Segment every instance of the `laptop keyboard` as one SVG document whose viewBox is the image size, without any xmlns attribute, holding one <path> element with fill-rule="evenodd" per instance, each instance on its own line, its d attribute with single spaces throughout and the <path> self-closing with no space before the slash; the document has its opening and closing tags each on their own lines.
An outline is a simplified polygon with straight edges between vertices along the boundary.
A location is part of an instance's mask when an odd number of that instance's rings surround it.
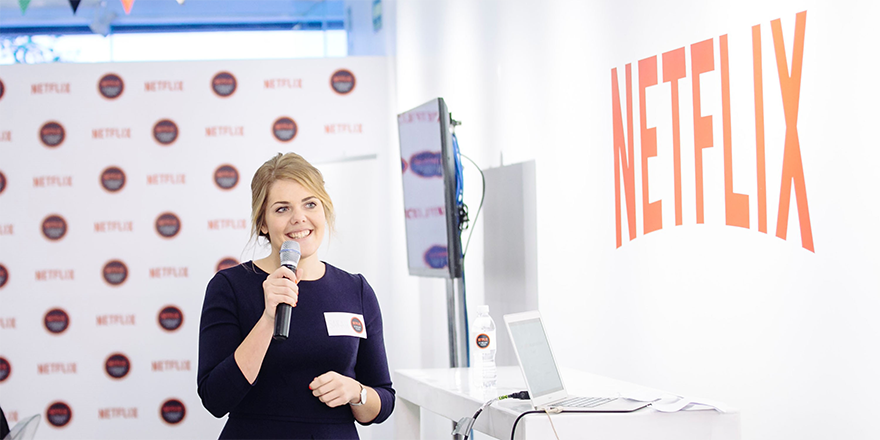
<svg viewBox="0 0 880 440">
<path fill-rule="evenodd" d="M 613 398 L 587 397 L 573 397 L 554 404 L 553 406 L 558 407 L 588 408 L 593 408 L 617 399 Z"/>
</svg>

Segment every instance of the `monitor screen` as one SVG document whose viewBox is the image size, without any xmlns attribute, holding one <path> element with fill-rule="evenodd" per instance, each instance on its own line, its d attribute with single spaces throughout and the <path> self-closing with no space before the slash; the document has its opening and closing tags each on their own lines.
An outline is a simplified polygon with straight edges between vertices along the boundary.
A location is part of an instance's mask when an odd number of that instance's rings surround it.
<svg viewBox="0 0 880 440">
<path fill-rule="evenodd" d="M 438 98 L 398 115 L 398 119 L 409 274 L 419 276 L 457 278 L 461 276 L 461 255 L 460 234 L 455 196 L 455 171 L 449 112 L 442 98 Z"/>
<path fill-rule="evenodd" d="M 510 333 L 533 399 L 553 392 L 562 391 L 564 387 L 560 376 L 546 335 L 540 317 L 516 322 L 509 323 Z"/>
</svg>

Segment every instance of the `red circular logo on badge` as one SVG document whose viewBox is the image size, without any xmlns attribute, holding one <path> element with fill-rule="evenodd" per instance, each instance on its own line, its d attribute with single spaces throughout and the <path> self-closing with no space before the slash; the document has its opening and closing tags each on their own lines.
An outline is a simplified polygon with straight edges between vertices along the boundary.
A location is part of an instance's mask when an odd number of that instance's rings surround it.
<svg viewBox="0 0 880 440">
<path fill-rule="evenodd" d="M 219 97 L 227 97 L 232 95 L 235 91 L 237 86 L 237 82 L 234 76 L 228 72 L 219 72 L 212 78 L 212 89 Z"/>
<path fill-rule="evenodd" d="M 353 329 L 356 333 L 362 333 L 363 329 L 363 325 L 360 319 L 354 316 L 351 320 L 351 325 Z"/>
<path fill-rule="evenodd" d="M 66 235 L 67 229 L 66 221 L 61 216 L 53 214 L 44 219 L 41 226 L 43 235 L 48 239 L 53 241 L 57 241 L 61 239 Z"/>
<path fill-rule="evenodd" d="M 60 334 L 67 330 L 70 323 L 70 319 L 67 313 L 63 309 L 58 308 L 48 311 L 44 317 L 44 327 L 50 332 L 54 334 Z"/>
<path fill-rule="evenodd" d="M 104 280 L 109 284 L 113 286 L 118 286 L 122 284 L 126 281 L 128 273 L 127 267 L 121 260 L 111 260 L 105 264 L 102 271 Z"/>
<path fill-rule="evenodd" d="M 9 274 L 7 269 L 4 265 L 0 264 L 0 288 L 1 288 L 6 285 L 7 282 L 9 278 Z"/>
<path fill-rule="evenodd" d="M 120 353 L 114 353 L 107 358 L 105 362 L 105 371 L 111 378 L 118 379 L 122 379 L 129 373 L 131 366 L 129 359 L 124 355 Z"/>
<path fill-rule="evenodd" d="M 59 428 L 66 426 L 72 420 L 72 409 L 65 403 L 60 401 L 56 401 L 49 406 L 46 411 L 46 418 L 50 425 L 54 427 Z"/>
<path fill-rule="evenodd" d="M 229 190 L 235 187 L 239 180 L 239 175 L 237 169 L 231 165 L 227 164 L 219 166 L 215 171 L 214 176 L 215 183 L 220 189 Z"/>
<path fill-rule="evenodd" d="M 166 212 L 157 217 L 155 224 L 156 231 L 164 238 L 173 238 L 180 232 L 181 226 L 181 221 L 174 213 Z"/>
<path fill-rule="evenodd" d="M 11 366 L 9 362 L 4 358 L 0 356 L 0 382 L 4 382 L 11 374 Z"/>
<path fill-rule="evenodd" d="M 172 121 L 168 119 L 163 119 L 156 123 L 153 128 L 153 134 L 156 141 L 163 145 L 168 146 L 175 142 L 178 136 L 179 132 L 177 125 Z"/>
<path fill-rule="evenodd" d="M 178 424 L 184 419 L 186 412 L 185 405 L 180 400 L 174 399 L 168 399 L 161 405 L 160 412 L 161 417 L 166 423 L 173 424 Z"/>
<path fill-rule="evenodd" d="M 161 328 L 167 331 L 175 331 L 181 327 L 183 320 L 183 314 L 181 310 L 174 306 L 166 306 L 158 313 L 158 322 Z"/>
<path fill-rule="evenodd" d="M 479 334 L 476 338 L 476 343 L 479 348 L 484 349 L 488 347 L 490 343 L 490 339 L 488 335 L 486 334 Z"/>
<path fill-rule="evenodd" d="M 101 78 L 98 83 L 98 91 L 103 97 L 111 100 L 119 97 L 124 90 L 124 83 L 121 77 L 115 74 L 109 73 Z"/>
<path fill-rule="evenodd" d="M 273 135 L 280 141 L 285 142 L 291 141 L 296 135 L 298 131 L 297 125 L 295 121 L 288 117 L 281 117 L 274 122 L 272 128 Z"/>
<path fill-rule="evenodd" d="M 126 176 L 123 170 L 115 166 L 110 166 L 103 170 L 100 177 L 100 182 L 103 188 L 109 192 L 117 192 L 124 188 L 126 181 Z"/>
<path fill-rule="evenodd" d="M 63 142 L 65 138 L 65 131 L 62 125 L 53 121 L 51 121 L 44 124 L 39 131 L 39 137 L 41 141 L 45 146 L 53 148 L 60 146 Z"/>
<path fill-rule="evenodd" d="M 344 69 L 339 69 L 331 75 L 330 82 L 331 88 L 337 93 L 341 95 L 345 95 L 351 92 L 355 88 L 356 82 L 354 74 L 348 70 Z"/>
<path fill-rule="evenodd" d="M 216 269 L 216 272 L 233 267 L 237 266 L 240 262 L 234 258 L 230 257 L 226 257 L 218 262 Z"/>
</svg>

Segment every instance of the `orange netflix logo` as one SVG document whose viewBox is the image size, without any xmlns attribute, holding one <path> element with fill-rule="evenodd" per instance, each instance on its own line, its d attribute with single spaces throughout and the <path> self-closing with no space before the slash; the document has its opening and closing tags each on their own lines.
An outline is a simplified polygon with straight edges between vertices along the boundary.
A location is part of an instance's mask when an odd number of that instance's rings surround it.
<svg viewBox="0 0 880 440">
<path fill-rule="evenodd" d="M 157 173 L 159 174 L 151 174 L 146 176 L 147 181 L 147 185 L 177 185 L 186 183 L 186 178 L 185 174 Z"/>
<path fill-rule="evenodd" d="M 39 270 L 35 271 L 35 280 L 37 281 L 74 280 L 74 269 L 47 269 L 45 270 Z"/>
<path fill-rule="evenodd" d="M 157 268 L 150 268 L 149 271 L 150 278 L 184 278 L 188 277 L 188 267 L 159 267 Z"/>
<path fill-rule="evenodd" d="M 0 131 L 0 142 L 11 142 L 12 140 L 12 132 L 7 130 L 8 131 Z"/>
<path fill-rule="evenodd" d="M 77 374 L 77 363 L 70 363 L 52 362 L 50 363 L 45 363 L 37 364 L 37 373 L 41 375 L 60 374 Z"/>
<path fill-rule="evenodd" d="M 335 124 L 325 124 L 325 134 L 359 134 L 363 133 L 363 125 L 359 123 L 350 124 L 348 123 L 339 123 Z"/>
<path fill-rule="evenodd" d="M 0 226 L 0 235 L 13 235 L 14 233 L 14 228 L 13 224 L 3 224 L 1 225 Z"/>
<path fill-rule="evenodd" d="M 704 224 L 704 180 L 703 149 L 713 147 L 712 115 L 703 115 L 701 107 L 701 93 L 720 93 L 723 142 L 724 215 L 726 225 L 749 228 L 749 195 L 734 192 L 733 146 L 731 116 L 730 69 L 727 34 L 717 38 L 720 63 L 721 90 L 705 89 L 699 75 L 715 70 L 716 39 L 702 41 L 661 54 L 662 69 L 658 72 L 656 55 L 638 61 L 639 126 L 641 155 L 637 158 L 634 154 L 633 88 L 631 63 L 625 66 L 626 131 L 624 125 L 618 68 L 611 69 L 612 116 L 615 192 L 616 245 L 622 247 L 622 202 L 626 206 L 629 240 L 636 239 L 635 186 L 635 170 L 641 170 L 643 235 L 662 229 L 662 200 L 649 201 L 648 159 L 657 155 L 657 127 L 647 127 L 646 88 L 658 85 L 658 80 L 671 85 L 671 99 L 675 224 L 682 225 L 682 177 L 679 98 L 679 80 L 689 80 L 692 91 L 696 224 Z M 780 18 L 771 22 L 772 48 L 775 58 L 784 118 L 785 141 L 783 145 L 772 145 L 782 150 L 782 167 L 776 229 L 776 236 L 786 240 L 792 185 L 795 193 L 802 247 L 814 251 L 804 172 L 797 129 L 797 122 L 804 54 L 806 15 L 805 11 L 796 14 L 793 41 L 784 42 Z M 754 25 L 751 34 L 753 86 L 753 100 L 755 115 L 756 189 L 758 232 L 767 233 L 767 217 L 764 106 L 761 25 Z M 692 67 L 688 73 L 685 58 L 689 52 Z M 789 67 L 786 46 L 791 52 L 791 63 Z M 623 201 L 621 197 L 621 180 L 623 184 Z M 738 139 L 738 146 L 746 142 Z"/>
<path fill-rule="evenodd" d="M 158 361 L 152 361 L 151 365 L 154 372 L 181 371 L 191 371 L 191 360 L 160 360 Z"/>
<path fill-rule="evenodd" d="M 206 137 L 229 137 L 244 136 L 244 126 L 211 126 L 211 127 L 205 127 Z"/>
<path fill-rule="evenodd" d="M 161 80 L 159 81 L 149 81 L 145 82 L 144 89 L 147 92 L 179 92 L 183 91 L 183 81 L 175 81 Z"/>
<path fill-rule="evenodd" d="M 70 83 L 36 83 L 31 85 L 31 94 L 70 94 L 71 90 Z"/>
<path fill-rule="evenodd" d="M 214 220 L 208 220 L 208 230 L 218 230 L 237 229 L 235 230 L 247 229 L 247 219 L 218 219 Z"/>
<path fill-rule="evenodd" d="M 264 88 L 269 89 L 298 88 L 302 88 L 302 79 L 298 78 L 276 78 L 274 79 L 268 79 L 264 80 Z"/>
<path fill-rule="evenodd" d="M 103 233 L 106 232 L 133 232 L 133 221 L 99 221 L 94 223 L 94 231 Z"/>
<path fill-rule="evenodd" d="M 33 181 L 34 187 L 72 187 L 72 176 L 37 176 L 33 177 Z"/>
<path fill-rule="evenodd" d="M 129 314 L 125 315 L 121 314 L 109 314 L 105 315 L 100 315 L 96 316 L 96 326 L 114 326 L 118 325 L 123 326 L 127 326 L 136 325 L 136 319 L 134 314 Z"/>
<path fill-rule="evenodd" d="M 15 329 L 16 327 L 16 321 L 15 317 L 9 317 L 7 318 L 0 318 L 0 329 Z"/>
<path fill-rule="evenodd" d="M 97 128 L 92 130 L 92 139 L 131 139 L 131 128 Z"/>
<path fill-rule="evenodd" d="M 121 407 L 113 407 L 111 408 L 104 408 L 98 409 L 98 418 L 101 419 L 138 419 L 138 412 L 136 407 L 127 408 Z"/>
</svg>

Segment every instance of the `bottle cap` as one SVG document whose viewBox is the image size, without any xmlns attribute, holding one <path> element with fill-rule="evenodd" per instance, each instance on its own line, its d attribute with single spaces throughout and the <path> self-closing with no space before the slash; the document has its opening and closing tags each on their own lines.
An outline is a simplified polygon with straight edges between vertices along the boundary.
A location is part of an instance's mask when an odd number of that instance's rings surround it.
<svg viewBox="0 0 880 440">
<path fill-rule="evenodd" d="M 479 305 L 477 308 L 477 312 L 480 313 L 484 313 L 488 314 L 489 312 L 489 306 L 487 305 Z"/>
</svg>

